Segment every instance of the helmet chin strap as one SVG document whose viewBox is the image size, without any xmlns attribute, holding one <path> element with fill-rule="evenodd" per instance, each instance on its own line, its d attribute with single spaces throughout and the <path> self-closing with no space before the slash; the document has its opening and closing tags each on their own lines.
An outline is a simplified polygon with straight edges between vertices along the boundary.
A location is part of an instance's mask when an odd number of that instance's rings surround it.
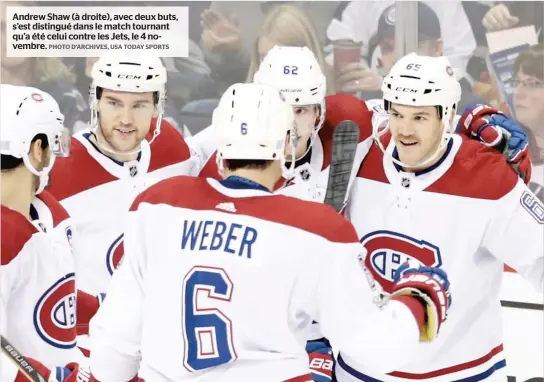
<svg viewBox="0 0 544 382">
<path fill-rule="evenodd" d="M 32 174 L 36 175 L 39 179 L 39 184 L 37 190 L 35 191 L 35 195 L 40 194 L 45 188 L 48 184 L 49 180 L 49 173 L 53 166 L 55 161 L 55 156 L 51 151 L 49 158 L 49 165 L 45 167 L 40 171 L 35 168 L 30 161 L 28 154 L 24 154 L 22 158 L 25 166 Z"/>
<path fill-rule="evenodd" d="M 291 161 L 289 167 L 286 166 L 286 162 L 287 162 L 285 153 L 285 149 L 284 149 L 280 158 L 282 171 L 282 177 L 287 180 L 289 180 L 294 177 L 295 173 L 295 169 L 296 161 L 294 160 Z M 296 152 L 297 132 L 296 123 L 290 131 L 289 137 L 289 141 L 291 148 L 291 158 L 296 158 Z"/>
</svg>

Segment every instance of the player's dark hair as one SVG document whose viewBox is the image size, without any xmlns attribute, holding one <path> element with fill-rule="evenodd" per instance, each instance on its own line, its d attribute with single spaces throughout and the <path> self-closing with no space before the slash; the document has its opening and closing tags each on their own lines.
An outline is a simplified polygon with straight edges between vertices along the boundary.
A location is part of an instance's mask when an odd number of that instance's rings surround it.
<svg viewBox="0 0 544 382">
<path fill-rule="evenodd" d="M 99 100 L 100 100 L 103 90 L 103 88 L 97 86 L 96 89 L 96 99 Z M 153 92 L 153 99 L 154 105 L 157 105 L 159 100 L 159 93 L 160 92 L 157 91 Z M 113 88 L 112 90 L 114 90 Z"/>
<path fill-rule="evenodd" d="M 234 171 L 240 169 L 253 169 L 264 170 L 268 168 L 272 164 L 273 160 L 249 160 L 233 159 L 229 159 L 224 162 L 226 170 Z"/>
<path fill-rule="evenodd" d="M 17 158 L 13 156 L 9 155 L 4 155 L 2 154 L 0 159 L 1 165 L 1 171 L 7 171 L 12 170 L 18 167 L 23 164 L 23 158 Z M 40 147 L 44 150 L 49 147 L 48 139 L 45 134 L 38 134 L 31 140 L 31 145 L 40 139 Z"/>
</svg>

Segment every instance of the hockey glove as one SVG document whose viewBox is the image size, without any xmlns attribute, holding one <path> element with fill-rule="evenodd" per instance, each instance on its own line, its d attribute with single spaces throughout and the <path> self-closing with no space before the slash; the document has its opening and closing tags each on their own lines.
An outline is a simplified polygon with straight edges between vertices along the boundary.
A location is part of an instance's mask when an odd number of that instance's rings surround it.
<svg viewBox="0 0 544 382">
<path fill-rule="evenodd" d="M 442 324 L 446 319 L 448 310 L 451 304 L 451 298 L 449 290 L 449 282 L 446 274 L 442 269 L 423 266 L 418 263 L 410 261 L 400 266 L 396 271 L 394 281 L 395 283 L 391 297 L 400 296 L 411 296 L 416 298 L 423 304 L 425 311 L 425 321 L 421 331 L 420 341 L 430 341 L 436 338 Z"/>
<path fill-rule="evenodd" d="M 334 366 L 334 357 L 332 349 L 328 340 L 324 338 L 321 339 L 308 341 L 306 347 L 309 358 L 309 364 L 312 377 L 315 382 L 328 382 L 332 381 L 333 370 Z"/>
<path fill-rule="evenodd" d="M 70 372 L 69 376 L 62 381 L 64 382 L 92 382 L 91 375 L 90 371 L 87 368 L 76 363 L 70 363 L 65 366 Z"/>
<path fill-rule="evenodd" d="M 510 165 L 523 180 L 528 185 L 531 175 L 531 164 L 529 155 L 528 138 L 524 130 L 514 121 L 498 110 L 486 105 L 473 104 L 467 107 L 459 121 L 457 128 L 457 132 L 465 135 L 472 139 L 478 140 L 487 146 L 495 148 L 502 153 Z"/>
<path fill-rule="evenodd" d="M 66 382 L 69 375 L 70 375 L 71 371 L 70 369 L 63 367 L 56 367 L 52 370 L 51 370 L 35 359 L 26 356 L 26 361 L 42 376 L 46 379 L 47 382 Z M 30 378 L 26 376 L 19 370 L 13 382 L 28 382 Z"/>
</svg>

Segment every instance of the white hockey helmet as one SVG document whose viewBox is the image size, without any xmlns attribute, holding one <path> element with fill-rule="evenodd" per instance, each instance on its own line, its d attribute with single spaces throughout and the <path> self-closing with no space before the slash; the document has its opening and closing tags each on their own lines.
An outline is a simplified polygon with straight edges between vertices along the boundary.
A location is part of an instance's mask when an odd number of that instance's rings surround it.
<svg viewBox="0 0 544 382">
<path fill-rule="evenodd" d="M 0 89 L 0 128 L 1 134 L 0 153 L 22 159 L 25 166 L 30 172 L 39 177 L 39 186 L 36 194 L 42 192 L 48 182 L 49 173 L 54 164 L 55 156 L 68 156 L 70 151 L 70 130 L 64 126 L 64 117 L 59 108 L 58 104 L 51 95 L 33 87 L 9 85 L 1 84 Z M 29 153 L 32 141 L 39 134 L 46 134 L 50 151 L 49 165 L 40 171 L 34 168 L 29 159 Z"/>
<path fill-rule="evenodd" d="M 228 159 L 251 160 L 281 160 L 284 176 L 289 175 L 289 171 L 285 167 L 285 148 L 288 132 L 293 140 L 294 114 L 292 108 L 285 100 L 283 96 L 276 88 L 258 84 L 245 84 L 239 83 L 231 86 L 226 90 L 213 114 L 212 125 L 218 138 L 217 161 L 219 171 L 223 172 L 223 160 Z"/>
<path fill-rule="evenodd" d="M 383 81 L 382 88 L 385 111 L 390 112 L 391 104 L 396 104 L 412 106 L 438 106 L 441 113 L 440 117 L 443 125 L 443 138 L 435 154 L 428 158 L 423 162 L 414 166 L 409 166 L 393 158 L 394 162 L 404 167 L 418 167 L 431 162 L 448 143 L 455 128 L 451 121 L 461 97 L 461 86 L 456 78 L 455 73 L 447 57 L 438 57 L 420 56 L 415 53 L 411 53 L 398 60 Z M 388 126 L 384 129 L 376 126 L 373 132 L 373 137 L 383 151 L 385 150 L 380 140 L 381 136 L 387 132 Z"/>
<path fill-rule="evenodd" d="M 267 54 L 261 63 L 258 70 L 254 75 L 254 83 L 267 85 L 275 87 L 281 91 L 287 102 L 293 106 L 301 106 L 320 105 L 320 119 L 313 129 L 309 148 L 313 143 L 319 130 L 323 125 L 325 118 L 325 112 L 326 82 L 326 78 L 313 52 L 307 47 L 281 46 L 274 46 Z"/>
<path fill-rule="evenodd" d="M 158 114 L 154 131 L 150 143 L 152 143 L 160 133 L 160 128 L 164 112 L 166 97 L 166 91 L 167 71 L 159 57 L 150 52 L 142 53 L 114 50 L 109 51 L 99 58 L 92 68 L 91 75 L 92 81 L 89 92 L 91 112 L 91 125 L 93 129 L 97 129 L 99 123 L 97 109 L 97 87 L 116 91 L 137 93 L 158 92 L 158 97 L 157 108 Z"/>
</svg>

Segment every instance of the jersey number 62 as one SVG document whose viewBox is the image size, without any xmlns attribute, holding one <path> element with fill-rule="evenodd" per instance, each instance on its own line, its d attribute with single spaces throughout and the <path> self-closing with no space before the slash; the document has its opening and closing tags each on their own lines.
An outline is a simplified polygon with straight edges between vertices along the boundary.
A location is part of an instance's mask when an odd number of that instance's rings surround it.
<svg viewBox="0 0 544 382">
<path fill-rule="evenodd" d="M 182 317 L 182 324 L 184 340 L 184 367 L 190 371 L 196 371 L 228 363 L 236 360 L 237 356 L 233 343 L 232 332 L 232 321 L 217 308 L 209 308 L 209 300 L 230 301 L 233 289 L 233 285 L 226 272 L 221 268 L 194 266 L 184 278 L 182 295 L 184 299 Z M 206 308 L 199 307 L 198 302 L 206 298 Z"/>
</svg>

